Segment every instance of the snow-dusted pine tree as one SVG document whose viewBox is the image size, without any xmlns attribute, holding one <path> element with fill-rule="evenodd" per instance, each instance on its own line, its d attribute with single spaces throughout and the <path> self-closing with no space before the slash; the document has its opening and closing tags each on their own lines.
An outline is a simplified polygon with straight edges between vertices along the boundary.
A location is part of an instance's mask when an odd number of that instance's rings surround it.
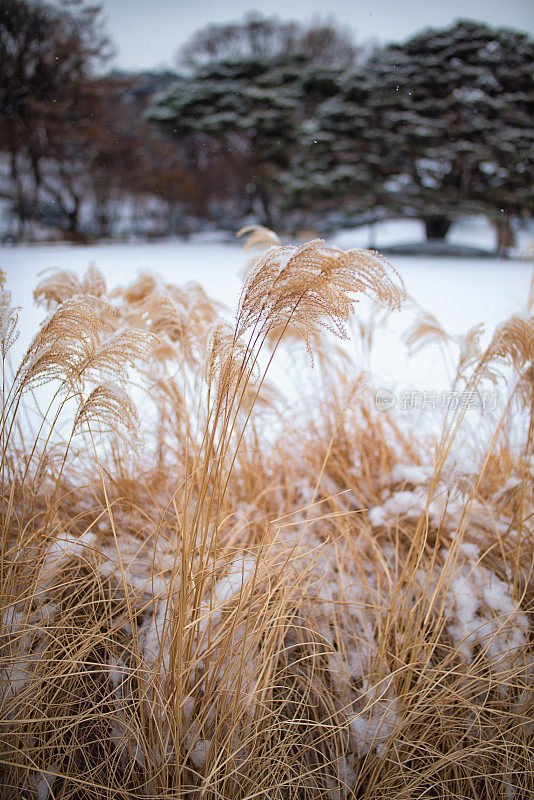
<svg viewBox="0 0 534 800">
<path fill-rule="evenodd" d="M 506 29 L 496 29 L 474 22 L 460 21 L 451 28 L 439 30 L 429 29 L 399 45 L 392 45 L 377 53 L 369 60 L 367 68 L 374 81 L 374 88 L 369 96 L 376 111 L 377 132 L 381 147 L 380 159 L 384 169 L 395 176 L 389 183 L 388 205 L 399 212 L 424 218 L 429 238 L 444 238 L 453 217 L 471 212 L 485 213 L 494 220 L 531 214 L 534 210 L 534 41 L 525 34 Z"/>
<path fill-rule="evenodd" d="M 376 111 L 372 98 L 374 89 L 373 80 L 364 65 L 359 65 L 347 72 L 332 69 L 328 74 L 325 69 L 318 75 L 316 68 L 308 67 L 309 74 L 301 80 L 305 89 L 312 80 L 319 81 L 323 91 L 317 102 L 299 120 L 299 147 L 295 150 L 291 162 L 291 170 L 284 178 L 284 188 L 288 203 L 296 208 L 305 206 L 317 219 L 326 212 L 326 224 L 347 223 L 375 215 L 384 200 L 383 186 L 387 175 L 387 164 L 381 158 L 376 121 Z"/>
<path fill-rule="evenodd" d="M 293 117 L 299 103 L 292 66 L 277 59 L 250 59 L 242 61 L 215 62 L 202 67 L 190 76 L 182 75 L 169 90 L 157 97 L 149 114 L 149 118 L 171 134 L 191 144 L 192 160 L 207 156 L 221 148 L 240 165 L 241 178 L 249 199 L 250 208 L 265 224 L 273 225 L 274 180 L 279 171 L 286 168 L 294 137 Z"/>
</svg>

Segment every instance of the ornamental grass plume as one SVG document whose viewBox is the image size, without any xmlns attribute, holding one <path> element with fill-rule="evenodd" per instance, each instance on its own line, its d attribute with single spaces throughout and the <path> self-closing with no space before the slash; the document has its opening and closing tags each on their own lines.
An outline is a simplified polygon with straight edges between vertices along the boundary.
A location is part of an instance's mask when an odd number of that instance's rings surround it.
<svg viewBox="0 0 534 800">
<path fill-rule="evenodd" d="M 319 328 L 330 330 L 341 338 L 347 338 L 346 324 L 359 294 L 363 294 L 377 302 L 397 309 L 405 296 L 404 287 L 400 278 L 383 257 L 373 251 L 359 250 L 343 251 L 334 247 L 327 247 L 323 240 L 314 240 L 299 247 L 282 245 L 271 247 L 254 261 L 246 277 L 237 310 L 236 337 L 242 336 L 249 330 L 252 342 L 262 338 L 274 327 L 291 325 L 298 329 L 309 347 L 310 337 Z"/>
<path fill-rule="evenodd" d="M 108 378 L 114 378 L 123 382 L 127 380 L 130 369 L 139 361 L 147 362 L 154 337 L 139 329 L 128 327 L 109 332 L 97 310 L 102 300 L 88 296 L 75 296 L 64 301 L 49 315 L 32 341 L 17 371 L 13 386 L 16 393 L 24 393 L 51 381 L 59 381 L 64 390 L 82 392 L 87 382 Z"/>
<path fill-rule="evenodd" d="M 18 337 L 17 324 L 18 326 L 18 312 L 20 309 L 12 307 L 12 296 L 11 291 L 5 288 L 5 275 L 0 269 L 0 348 L 4 362 L 7 354 Z"/>
<path fill-rule="evenodd" d="M 115 382 L 109 381 L 97 385 L 80 405 L 75 422 L 75 427 L 81 426 L 91 431 L 91 424 L 95 425 L 100 433 L 119 433 L 128 442 L 135 442 L 138 436 L 139 428 L 139 420 L 136 406 L 125 390 Z"/>
<path fill-rule="evenodd" d="M 249 250 L 256 246 L 263 246 L 267 244 L 279 244 L 280 240 L 278 236 L 275 232 L 264 226 L 254 224 L 242 227 L 237 231 L 236 235 L 237 237 L 246 236 L 247 238 L 244 247 L 245 250 Z"/>
<path fill-rule="evenodd" d="M 532 380 L 532 366 L 534 362 L 534 316 L 527 318 L 518 315 L 514 315 L 497 329 L 490 343 L 486 356 L 487 360 L 497 360 L 502 363 L 512 365 L 518 373 Z"/>
<path fill-rule="evenodd" d="M 435 315 L 429 312 L 420 312 L 417 316 L 413 324 L 405 333 L 403 338 L 410 349 L 410 353 L 414 353 L 430 344 L 435 343 L 442 345 L 446 344 L 451 340 L 451 336 L 443 327 Z"/>
<path fill-rule="evenodd" d="M 44 274 L 48 273 L 47 277 L 43 278 L 34 289 L 34 299 L 36 303 L 42 305 L 50 311 L 66 300 L 78 295 L 90 295 L 94 297 L 104 297 L 107 293 L 107 288 L 105 278 L 95 265 L 91 264 L 81 280 L 74 271 L 56 269 L 46 270 Z"/>
</svg>

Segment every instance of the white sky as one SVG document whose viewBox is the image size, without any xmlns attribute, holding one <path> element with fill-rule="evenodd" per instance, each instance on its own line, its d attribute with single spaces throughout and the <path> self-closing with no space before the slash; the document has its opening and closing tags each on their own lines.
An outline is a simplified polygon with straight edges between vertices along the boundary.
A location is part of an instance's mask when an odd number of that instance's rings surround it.
<svg viewBox="0 0 534 800">
<path fill-rule="evenodd" d="M 315 19 L 333 17 L 343 26 L 352 30 L 356 40 L 400 41 L 427 26 L 444 27 L 459 18 L 476 20 L 495 26 L 511 27 L 534 34 L 534 0 L 326 0 L 262 0 L 261 4 L 251 0 L 101 0 L 108 33 L 115 44 L 117 54 L 110 65 L 126 69 L 134 69 L 173 66 L 175 52 L 195 31 L 209 23 L 216 22 L 238 21 L 249 11 L 307 22 Z"/>
</svg>

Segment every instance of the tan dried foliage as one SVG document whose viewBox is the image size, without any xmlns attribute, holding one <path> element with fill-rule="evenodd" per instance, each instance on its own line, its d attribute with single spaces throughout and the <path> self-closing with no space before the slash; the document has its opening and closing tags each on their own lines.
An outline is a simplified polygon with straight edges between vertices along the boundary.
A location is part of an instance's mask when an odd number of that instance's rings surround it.
<svg viewBox="0 0 534 800">
<path fill-rule="evenodd" d="M 75 296 L 62 302 L 44 322 L 28 349 L 17 374 L 18 385 L 25 391 L 47 381 L 55 379 L 64 381 L 73 389 L 82 390 L 86 379 L 99 380 L 103 377 L 116 377 L 120 380 L 127 380 L 129 368 L 139 361 L 147 361 L 153 337 L 145 332 L 132 328 L 120 329 L 107 336 L 107 328 L 96 309 L 105 303 L 91 296 Z"/>
<path fill-rule="evenodd" d="M 97 385 L 80 405 L 75 424 L 92 431 L 95 424 L 100 435 L 112 432 L 118 434 L 129 444 L 138 441 L 139 421 L 136 406 L 125 390 L 115 382 L 110 381 Z"/>
<path fill-rule="evenodd" d="M 488 356 L 495 359 L 499 359 L 506 363 L 511 364 L 519 371 L 534 363 L 534 317 L 526 318 L 519 316 L 513 316 L 497 329 L 488 348 Z"/>
<path fill-rule="evenodd" d="M 190 282 L 181 287 L 164 283 L 147 274 L 141 274 L 137 280 L 125 289 L 115 292 L 122 298 L 123 304 L 119 310 L 122 316 L 133 324 L 144 328 L 157 336 L 159 340 L 154 343 L 153 357 L 157 360 L 162 361 L 184 358 L 191 367 L 198 367 L 202 356 L 205 337 L 210 326 L 216 319 L 220 306 L 210 298 L 198 283 Z"/>
<path fill-rule="evenodd" d="M 337 356 L 326 330 L 345 336 L 347 320 L 361 294 L 395 308 L 404 294 L 402 283 L 378 255 L 361 251 L 343 252 L 316 240 L 300 248 L 275 246 L 257 260 L 245 282 L 235 327 L 214 319 L 216 307 L 195 286 L 176 288 L 144 275 L 108 302 L 97 272 L 80 283 L 56 273 L 37 295 L 52 311 L 32 343 L 15 380 L 19 389 L 58 377 L 78 402 L 74 426 L 93 435 L 111 432 L 110 448 L 80 446 L 63 476 L 65 439 L 12 447 L 4 440 L 2 547 L 0 769 L 5 798 L 44 797 L 122 800 L 126 797 L 271 799 L 462 797 L 471 800 L 528 799 L 533 791 L 532 611 L 534 603 L 531 466 L 532 428 L 526 457 L 502 437 L 480 473 L 459 489 L 443 468 L 431 473 L 442 446 L 398 427 L 395 415 L 378 411 L 366 377 Z M 265 340 L 275 345 L 284 336 L 299 337 L 332 364 L 324 376 L 318 402 L 284 417 L 277 437 L 252 414 L 266 384 L 253 368 Z M 481 325 L 460 338 L 448 335 L 428 314 L 408 341 L 413 347 L 428 341 L 460 344 L 459 374 L 480 374 L 500 362 L 528 376 L 534 353 L 534 320 L 516 317 L 499 328 L 486 352 L 480 356 Z M 138 431 L 135 406 L 120 384 L 136 364 L 158 412 L 152 452 L 126 459 L 120 439 L 132 440 Z M 11 340 L 14 319 L 6 296 L 4 335 Z M 202 343 L 208 351 L 188 362 L 183 354 Z M 209 385 L 208 404 L 201 388 L 202 377 Z M 276 407 L 276 397 L 268 389 L 264 399 Z"/>
<path fill-rule="evenodd" d="M 210 390 L 214 385 L 216 389 L 216 402 L 218 406 L 226 398 L 232 398 L 235 394 L 239 384 L 243 382 L 247 374 L 246 363 L 252 353 L 236 336 L 235 330 L 224 320 L 218 320 L 213 325 L 206 339 L 206 354 L 204 372 L 205 379 Z"/>
<path fill-rule="evenodd" d="M 311 334 L 319 328 L 326 328 L 342 338 L 347 338 L 345 326 L 357 300 L 357 296 L 362 294 L 388 307 L 399 307 L 405 295 L 402 280 L 384 258 L 374 251 L 358 250 L 343 251 L 334 247 L 327 247 L 323 240 L 314 240 L 299 247 L 289 246 L 273 246 L 255 260 L 244 284 L 237 311 L 237 336 L 242 336 L 249 330 L 254 337 L 263 337 L 274 327 L 292 325 L 301 335 L 309 346 Z"/>
<path fill-rule="evenodd" d="M 27 350 L 17 374 L 21 387 L 26 390 L 49 380 L 56 379 L 65 380 L 73 386 L 81 379 L 81 365 L 88 363 L 100 343 L 102 323 L 95 309 L 95 304 L 92 298 L 74 296 L 62 302 L 46 319 Z"/>
<path fill-rule="evenodd" d="M 534 316 L 527 318 L 519 316 L 513 316 L 497 329 L 484 356 L 484 362 L 488 370 L 494 370 L 494 363 L 500 363 L 514 367 L 518 375 L 518 390 L 526 405 L 530 405 L 534 399 Z"/>
<path fill-rule="evenodd" d="M 435 343 L 447 343 L 451 340 L 450 336 L 440 323 L 435 315 L 429 312 L 421 312 L 417 317 L 414 323 L 405 333 L 403 337 L 412 354 L 421 350 L 430 344 Z"/>
<path fill-rule="evenodd" d="M 455 382 L 462 378 L 467 379 L 467 375 L 471 369 L 475 368 L 482 358 L 481 341 L 485 329 L 483 323 L 471 327 L 465 336 L 459 338 L 460 350 L 456 370 L 456 375 Z"/>
<path fill-rule="evenodd" d="M 42 305 L 49 310 L 53 310 L 66 300 L 78 295 L 90 295 L 101 298 L 107 294 L 107 285 L 104 277 L 95 264 L 90 264 L 82 280 L 74 271 L 55 269 L 45 270 L 43 274 L 49 273 L 41 280 L 34 290 L 34 299 L 37 304 Z"/>
<path fill-rule="evenodd" d="M 3 359 L 9 350 L 18 337 L 19 333 L 17 329 L 19 308 L 12 308 L 12 295 L 11 291 L 5 288 L 5 274 L 0 269 L 0 347 Z"/>
<path fill-rule="evenodd" d="M 256 246 L 261 246 L 279 244 L 280 240 L 277 234 L 270 229 L 261 225 L 248 225 L 239 229 L 236 234 L 237 237 L 248 236 L 244 248 L 245 250 L 249 250 Z"/>
</svg>

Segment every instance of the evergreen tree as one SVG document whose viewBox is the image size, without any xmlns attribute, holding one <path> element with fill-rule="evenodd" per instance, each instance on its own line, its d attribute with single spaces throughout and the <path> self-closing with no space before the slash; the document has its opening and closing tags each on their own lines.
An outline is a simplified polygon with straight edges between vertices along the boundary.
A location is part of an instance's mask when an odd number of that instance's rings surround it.
<svg viewBox="0 0 534 800">
<path fill-rule="evenodd" d="M 380 159 L 385 171 L 393 176 L 388 183 L 388 205 L 397 213 L 424 218 L 429 238 L 444 238 L 454 217 L 475 212 L 484 213 L 493 219 L 511 215 L 524 216 L 534 212 L 534 42 L 525 34 L 505 29 L 494 29 L 479 23 L 462 21 L 445 30 L 427 30 L 403 44 L 389 46 L 369 59 L 367 69 L 374 77 L 375 89 L 370 95 L 376 114 L 375 119 L 380 142 Z"/>
<path fill-rule="evenodd" d="M 292 207 L 302 208 L 303 198 L 299 191 L 299 163 L 306 172 L 306 162 L 313 159 L 314 145 L 312 134 L 317 107 L 324 101 L 336 95 L 341 71 L 354 62 L 357 51 L 346 35 L 331 25 L 303 27 L 294 22 L 285 22 L 251 15 L 241 23 L 210 26 L 196 34 L 182 52 L 182 59 L 194 71 L 180 77 L 171 89 L 159 95 L 147 116 L 181 141 L 189 154 L 189 167 L 201 170 L 208 160 L 215 167 L 225 158 L 227 169 L 227 189 L 242 195 L 241 214 L 252 214 L 261 221 L 271 226 L 280 224 L 280 212 Z"/>
<path fill-rule="evenodd" d="M 361 66 L 347 73 L 339 70 L 321 71 L 318 75 L 315 69 L 302 78 L 302 85 L 307 88 L 311 82 L 318 81 L 322 91 L 316 102 L 300 120 L 299 148 L 295 150 L 290 172 L 284 178 L 289 203 L 295 208 L 311 209 L 313 216 L 324 224 L 334 223 L 348 224 L 373 217 L 384 202 L 383 186 L 386 174 L 380 155 L 375 110 L 372 99 L 374 88 L 372 79 L 365 67 Z"/>
<path fill-rule="evenodd" d="M 251 59 L 247 61 L 213 63 L 201 68 L 192 76 L 182 76 L 169 91 L 157 97 L 147 117 L 184 142 L 192 167 L 208 159 L 216 160 L 224 152 L 229 158 L 228 189 L 231 183 L 232 164 L 239 174 L 248 202 L 244 213 L 253 212 L 269 225 L 276 224 L 276 179 L 280 172 L 288 168 L 291 150 L 295 142 L 295 117 L 299 104 L 299 95 L 295 77 L 295 65 L 276 59 L 263 60 Z"/>
</svg>

